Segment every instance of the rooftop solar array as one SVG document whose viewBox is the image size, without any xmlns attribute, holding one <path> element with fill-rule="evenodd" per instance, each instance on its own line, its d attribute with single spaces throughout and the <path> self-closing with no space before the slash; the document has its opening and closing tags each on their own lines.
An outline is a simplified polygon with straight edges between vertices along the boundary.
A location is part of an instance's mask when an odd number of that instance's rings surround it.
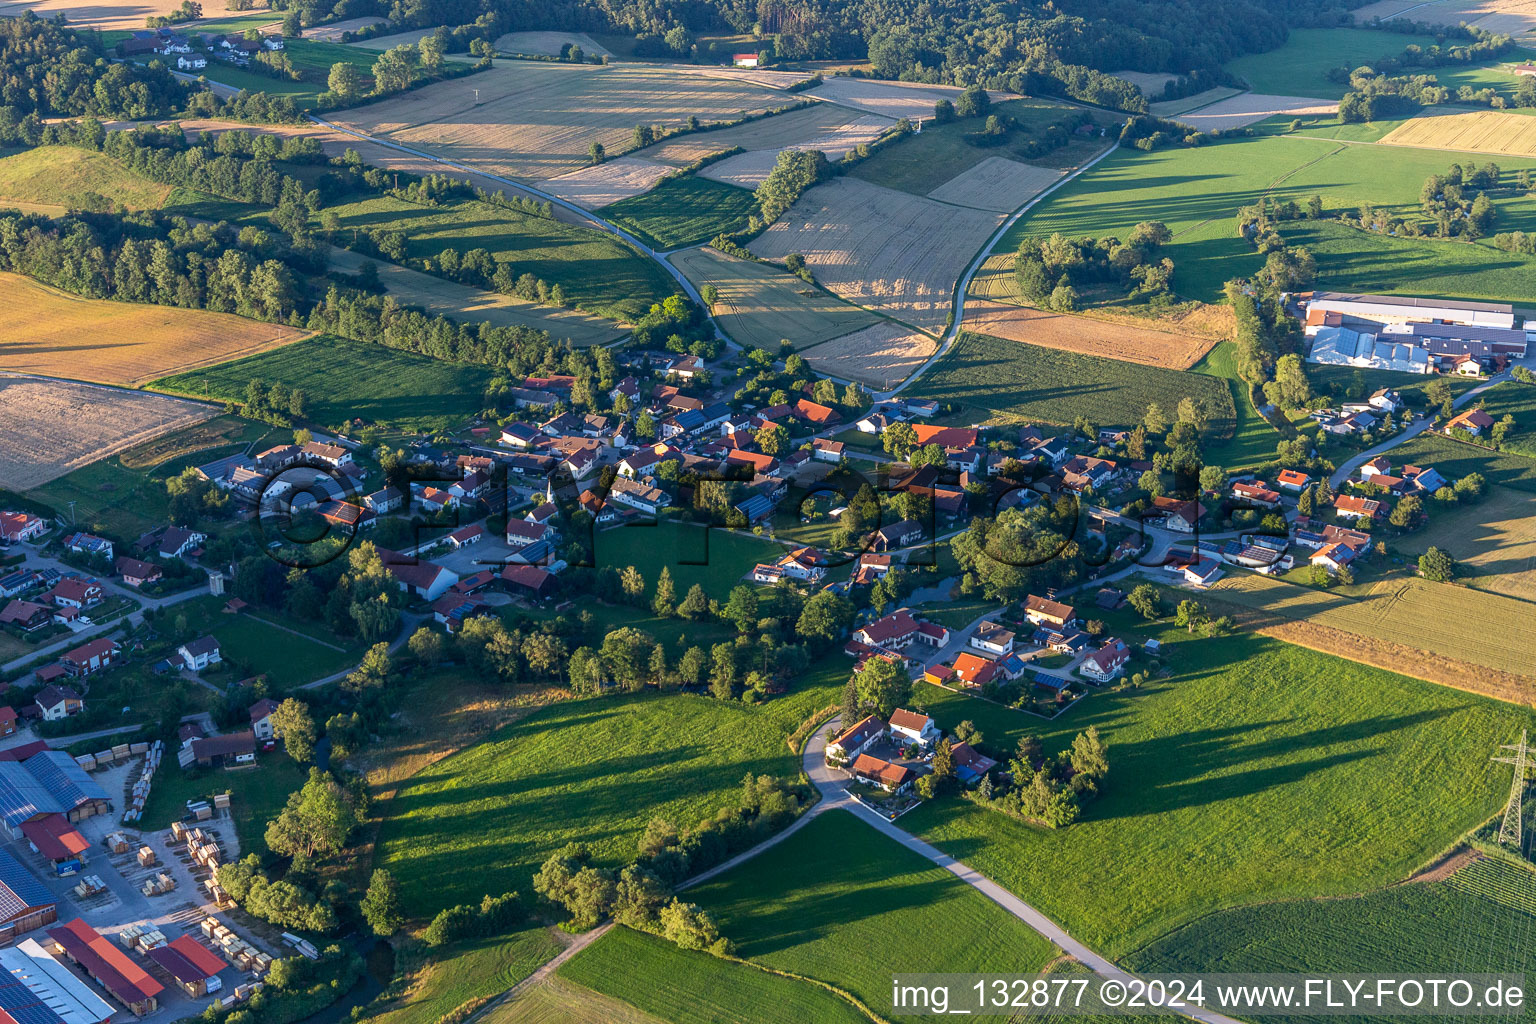
<svg viewBox="0 0 1536 1024">
<path fill-rule="evenodd" d="M 0 818 L 13 829 L 23 821 L 42 813 L 68 813 L 91 800 L 109 800 L 106 792 L 63 750 L 43 750 L 22 761 L 0 761 Z"/>
<path fill-rule="evenodd" d="M 47 888 L 8 852 L 0 849 L 0 921 L 8 921 L 32 908 L 56 905 L 57 900 Z"/>
</svg>

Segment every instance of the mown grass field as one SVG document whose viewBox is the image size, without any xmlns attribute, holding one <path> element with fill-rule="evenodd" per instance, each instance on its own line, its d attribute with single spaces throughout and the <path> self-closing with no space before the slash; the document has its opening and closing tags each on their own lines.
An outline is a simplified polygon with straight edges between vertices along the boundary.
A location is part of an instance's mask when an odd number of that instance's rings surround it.
<svg viewBox="0 0 1536 1024">
<path fill-rule="evenodd" d="M 667 1024 L 661 1019 L 648 1014 L 625 1002 L 551 975 L 533 985 L 511 1001 L 494 1007 L 482 1018 L 489 1024 Z"/>
<path fill-rule="evenodd" d="M 1116 635 L 1159 637 L 1171 675 L 1138 689 L 1095 693 L 1082 705 L 1053 722 L 920 683 L 919 695 L 946 729 L 967 718 L 983 730 L 985 747 L 1006 754 L 1025 733 L 1040 735 L 1048 752 L 1065 748 L 1077 732 L 1097 724 L 1109 746 L 1110 773 L 1105 791 L 1078 822 L 1065 830 L 1044 831 L 955 799 L 926 804 L 902 819 L 902 824 L 1017 893 L 1098 951 L 1117 957 L 1211 911 L 1266 900 L 1359 892 L 1405 878 L 1495 811 L 1506 792 L 1509 778 L 1488 763 L 1489 753 L 1532 721 L 1531 712 L 1247 633 L 1199 641 L 1161 623 L 1146 625 L 1121 612 L 1104 615 Z"/>
<path fill-rule="evenodd" d="M 1162 938 L 1128 957 L 1127 967 L 1142 972 L 1247 972 L 1410 973 L 1428 968 L 1449 973 L 1529 973 L 1536 968 L 1536 952 L 1529 940 L 1536 915 L 1513 899 L 1492 898 L 1477 891 L 1489 882 L 1527 900 L 1536 890 L 1530 871 L 1498 861 L 1484 861 L 1463 868 L 1448 880 L 1398 886 L 1346 899 L 1288 901 L 1237 908 L 1214 914 Z M 1297 1016 L 1298 1021 L 1321 1021 L 1329 1018 Z"/>
<path fill-rule="evenodd" d="M 1151 153 L 1121 149 L 1051 194 L 1003 235 L 993 252 L 1014 252 L 1021 238 L 1060 232 L 1070 237 L 1114 235 L 1123 238 L 1141 220 L 1162 220 L 1176 235 L 1163 252 L 1176 263 L 1173 289 L 1183 297 L 1210 302 L 1220 301 L 1225 280 L 1254 273 L 1263 261 L 1232 229 L 1238 208 L 1256 203 L 1261 196 L 1304 203 L 1313 194 L 1321 195 L 1326 211 L 1355 210 L 1364 202 L 1402 214 L 1417 210 L 1423 180 L 1467 156 L 1445 152 L 1344 144 L 1303 135 L 1237 139 L 1196 148 L 1171 148 Z M 1318 260 L 1320 286 L 1349 290 L 1416 290 L 1415 295 L 1481 298 L 1500 288 L 1512 289 L 1501 301 L 1520 301 L 1533 287 L 1518 275 L 1531 262 L 1484 246 L 1387 239 L 1335 225 L 1293 221 L 1280 228 L 1289 241 L 1312 249 Z M 1497 230 L 1536 229 L 1536 205 L 1507 199 L 1500 202 Z M 1506 158 L 1499 160 L 1506 176 L 1533 162 Z"/>
<path fill-rule="evenodd" d="M 230 315 L 164 306 L 82 298 L 14 273 L 0 273 L 0 305 L 8 312 L 0 324 L 0 369 L 111 384 L 136 386 L 165 375 L 257 353 L 304 337 L 304 330 Z"/>
<path fill-rule="evenodd" d="M 1536 386 L 1509 379 L 1482 393 L 1477 400 L 1488 414 L 1501 421 L 1506 414 L 1514 418 L 1514 426 L 1510 429 L 1500 447 L 1501 451 L 1536 458 Z"/>
<path fill-rule="evenodd" d="M 498 262 L 510 263 L 515 276 L 528 273 L 564 288 L 568 301 L 582 310 L 621 320 L 633 320 L 677 289 L 669 276 L 630 246 L 608 234 L 473 201 L 452 202 L 436 207 L 419 206 L 391 197 L 370 197 L 329 207 L 337 214 L 344 229 L 383 229 L 404 234 L 407 253 L 411 260 L 429 259 L 450 247 L 462 253 L 475 248 L 486 248 Z"/>
<path fill-rule="evenodd" d="M 64 146 L 48 146 L 22 151 L 0 159 L 0 209 L 10 201 L 101 212 L 119 205 L 134 210 L 159 208 L 172 188 L 130 171 L 111 158 L 96 152 Z"/>
<path fill-rule="evenodd" d="M 434 952 L 432 959 L 417 968 L 405 993 L 369 1019 L 377 1024 L 436 1024 L 469 1002 L 500 994 L 525 978 L 553 957 L 560 948 L 546 929 L 537 925 L 529 925 L 509 934 L 487 939 L 474 939 Z"/>
<path fill-rule="evenodd" d="M 1335 27 L 1331 28 L 1292 28 L 1284 45 L 1268 52 L 1245 55 L 1227 63 L 1226 70 L 1246 80 L 1255 92 L 1262 93 L 1335 99 L 1342 97 L 1348 88 L 1348 83 L 1335 83 L 1328 79 L 1327 72 L 1334 67 L 1347 66 L 1350 70 L 1383 57 L 1399 55 L 1406 46 L 1415 41 L 1414 37 L 1375 29 Z M 1429 69 L 1432 74 L 1440 69 Z"/>
<path fill-rule="evenodd" d="M 1470 592 L 1413 578 L 1388 579 L 1376 583 L 1365 596 L 1355 598 L 1254 574 L 1231 574 L 1214 585 L 1208 592 L 1210 599 L 1259 613 L 1253 621 L 1264 624 L 1307 623 L 1434 654 L 1495 672 L 1531 675 L 1531 654 L 1536 651 L 1536 630 L 1527 603 L 1488 593 Z M 1404 670 L 1415 674 L 1423 667 L 1415 665 Z"/>
<path fill-rule="evenodd" d="M 231 615 L 222 611 L 227 600 L 207 595 L 177 606 L 175 617 L 186 617 L 189 632 L 195 635 L 211 634 L 219 640 L 223 659 L 230 667 L 227 674 L 230 681 L 257 675 L 266 675 L 271 690 L 280 692 L 298 684 L 307 683 L 350 667 L 361 659 L 362 649 L 355 643 L 349 645 L 333 634 L 326 639 L 308 635 L 299 621 L 292 624 L 281 621 L 277 612 L 263 609 Z"/>
<path fill-rule="evenodd" d="M 777 560 L 787 549 L 780 544 L 747 534 L 662 520 L 653 526 L 638 523 L 596 533 L 594 561 L 598 568 L 609 567 L 620 570 L 632 565 L 642 573 L 649 591 L 653 590 L 662 568 L 666 567 L 672 576 L 680 600 L 694 583 L 700 583 L 711 597 L 724 601 L 732 587 L 759 562 Z"/>
<path fill-rule="evenodd" d="M 713 312 L 731 336 L 740 343 L 774 350 L 781 339 L 789 340 L 798 348 L 805 348 L 881 322 L 876 317 L 772 265 L 739 259 L 706 246 L 679 252 L 671 257 L 672 264 L 697 287 L 713 284 L 720 295 Z"/>
<path fill-rule="evenodd" d="M 748 217 L 758 211 L 754 193 L 747 189 L 691 175 L 665 180 L 652 190 L 604 207 L 601 211 L 608 219 L 634 234 L 653 249 L 668 250 L 704 243 L 721 232 L 735 233 L 746 229 Z"/>
<path fill-rule="evenodd" d="M 1204 454 L 1208 463 L 1221 466 L 1231 471 L 1246 467 L 1260 465 L 1274 457 L 1283 435 L 1257 411 L 1249 396 L 1246 383 L 1238 378 L 1233 360 L 1233 345 L 1224 341 L 1211 350 L 1191 371 L 1222 379 L 1228 390 L 1235 413 L 1235 424 L 1231 437 L 1205 446 Z"/>
<path fill-rule="evenodd" d="M 408 431 L 441 429 L 480 410 L 490 371 L 484 367 L 449 363 L 377 345 L 322 335 L 248 358 L 152 381 L 150 389 L 227 401 L 240 401 L 250 379 L 304 390 L 308 399 L 307 420 L 324 425 L 344 423 L 355 417 Z"/>
<path fill-rule="evenodd" d="M 975 414 L 1000 422 L 1040 421 L 1070 425 L 1079 414 L 1102 426 L 1138 423 L 1149 403 L 1158 402 L 1165 411 L 1174 411 L 1184 396 L 1203 402 L 1210 418 L 1210 432 L 1216 439 L 1232 435 L 1234 414 L 1232 395 L 1224 381 L 1199 373 L 1168 370 L 1059 351 L 967 332 L 914 387 L 914 396 L 965 406 Z"/>
<path fill-rule="evenodd" d="M 741 957 L 838 986 L 850 992 L 881 1015 L 891 1015 L 890 971 L 970 973 L 1038 970 L 1055 955 L 1055 948 L 1036 932 L 947 871 L 878 832 L 849 812 L 832 810 L 781 843 L 733 871 L 689 891 L 689 899 L 712 911 Z"/>
<path fill-rule="evenodd" d="M 661 938 L 617 927 L 557 969 L 556 977 L 622 1001 L 671 1024 L 717 1024 L 722 1021 L 751 1021 L 755 1024 L 867 1024 L 868 1018 L 844 998 L 810 983 L 773 974 L 701 953 L 681 950 Z M 513 1024 L 498 1017 L 489 1024 Z"/>
<path fill-rule="evenodd" d="M 1474 472 L 1481 474 L 1490 483 L 1536 494 L 1536 460 L 1517 454 L 1493 451 L 1479 446 L 1465 444 L 1432 432 L 1426 432 L 1393 450 L 1393 461 L 1436 467 L 1444 478 L 1453 480 Z"/>
<path fill-rule="evenodd" d="M 833 702 L 847 674 L 846 664 L 833 664 L 813 671 L 793 692 L 756 707 L 694 695 L 652 694 L 567 701 L 539 711 L 403 782 L 380 831 L 379 862 L 399 878 L 407 912 L 425 916 L 456 902 L 477 901 L 484 892 L 527 891 L 533 874 L 550 853 L 571 840 L 590 843 L 600 864 L 617 866 L 635 856 L 635 840 L 655 814 L 687 827 L 734 801 L 741 778 L 748 772 L 794 778 L 800 769 L 783 740 L 812 712 Z"/>
<path fill-rule="evenodd" d="M 1438 546 L 1455 557 L 1462 574 L 1457 580 L 1473 588 L 1536 602 L 1536 495 L 1506 487 L 1491 487 L 1483 499 L 1475 505 L 1438 508 L 1431 504 L 1429 525 L 1395 540 L 1392 546 L 1414 559 L 1430 546 Z"/>
</svg>

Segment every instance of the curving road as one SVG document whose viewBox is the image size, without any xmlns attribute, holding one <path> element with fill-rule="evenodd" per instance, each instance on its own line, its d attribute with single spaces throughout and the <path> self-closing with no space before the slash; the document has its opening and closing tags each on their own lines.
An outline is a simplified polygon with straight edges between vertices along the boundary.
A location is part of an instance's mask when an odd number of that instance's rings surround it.
<svg viewBox="0 0 1536 1024">
<path fill-rule="evenodd" d="M 840 724 L 840 718 L 833 718 L 812 736 L 803 753 L 803 769 L 821 794 L 821 801 L 789 830 L 830 809 L 848 810 L 857 818 L 908 849 L 924 857 L 977 890 L 1102 978 L 1129 981 L 1133 976 L 1108 959 L 1092 950 L 1043 913 L 976 870 L 899 827 L 893 822 L 869 809 L 847 794 L 842 777 L 825 765 L 824 752 L 827 739 Z M 1191 1007 L 1183 1011 L 1183 1015 L 1206 1024 L 1241 1024 L 1235 1019 L 1216 1012 Z M 736 860 L 745 859 L 770 846 L 771 842 L 755 848 Z"/>
<path fill-rule="evenodd" d="M 1408 428 L 1392 438 L 1356 455 L 1339 466 L 1329 479 L 1329 486 L 1336 490 L 1363 464 L 1423 433 L 1433 425 L 1434 419 L 1428 416 L 1422 416 Z M 1508 372 L 1493 376 L 1454 399 L 1452 403 L 1453 408 L 1460 408 L 1488 389 L 1511 378 Z"/>
</svg>

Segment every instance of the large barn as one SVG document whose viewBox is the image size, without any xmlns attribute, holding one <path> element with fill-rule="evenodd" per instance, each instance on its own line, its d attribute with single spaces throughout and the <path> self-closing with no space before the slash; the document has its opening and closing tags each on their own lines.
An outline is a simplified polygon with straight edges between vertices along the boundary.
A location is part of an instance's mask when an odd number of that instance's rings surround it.
<svg viewBox="0 0 1536 1024">
<path fill-rule="evenodd" d="M 0 850 L 0 944 L 8 943 L 24 933 L 57 920 L 57 901 L 55 896 L 13 856 L 4 850 Z"/>
<path fill-rule="evenodd" d="M 0 817 L 13 838 L 21 838 L 21 824 L 40 815 L 61 814 L 70 822 L 78 822 L 108 810 L 110 806 L 108 794 L 65 751 L 53 750 L 40 741 L 0 752 Z"/>
</svg>

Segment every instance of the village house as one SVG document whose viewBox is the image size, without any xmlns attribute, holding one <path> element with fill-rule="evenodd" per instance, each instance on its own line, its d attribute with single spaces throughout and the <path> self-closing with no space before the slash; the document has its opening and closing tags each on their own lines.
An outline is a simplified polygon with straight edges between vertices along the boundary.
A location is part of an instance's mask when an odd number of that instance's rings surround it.
<svg viewBox="0 0 1536 1024">
<path fill-rule="evenodd" d="M 1030 594 L 1026 598 L 1023 608 L 1025 617 L 1031 624 L 1049 626 L 1065 629 L 1076 623 L 1076 615 L 1073 606 L 1064 604 Z"/>
<path fill-rule="evenodd" d="M 1293 493 L 1298 493 L 1306 488 L 1310 482 L 1310 476 L 1305 473 L 1293 470 L 1282 470 L 1277 474 L 1276 481 L 1277 485 L 1281 490 Z"/>
<path fill-rule="evenodd" d="M 888 724 L 891 738 L 899 742 L 915 744 L 926 750 L 934 745 L 941 736 L 941 732 L 931 717 L 920 713 L 898 708 L 892 712 Z"/>
<path fill-rule="evenodd" d="M 407 562 L 400 556 L 392 552 L 386 554 L 381 550 L 386 569 L 396 580 L 399 589 L 427 601 L 434 601 L 445 593 L 460 577 L 454 572 L 431 562 L 421 561 Z"/>
<path fill-rule="evenodd" d="M 667 494 L 658 488 L 622 477 L 615 477 L 609 491 L 608 500 L 626 505 L 648 514 L 655 515 L 665 508 L 669 499 Z"/>
<path fill-rule="evenodd" d="M 34 696 L 34 702 L 39 710 L 44 721 L 57 721 L 79 713 L 84 709 L 82 696 L 72 688 L 56 684 L 48 684 Z M 72 655 L 79 655 L 85 648 L 81 648 L 64 656 L 66 660 Z M 96 642 L 112 644 L 112 648 L 115 654 L 116 644 L 112 640 Z"/>
<path fill-rule="evenodd" d="M 1118 639 L 1109 639 L 1098 649 L 1085 657 L 1078 667 L 1079 674 L 1097 682 L 1104 683 L 1114 679 L 1121 675 L 1131 655 L 1126 644 Z"/>
<path fill-rule="evenodd" d="M 979 687 L 993 681 L 999 672 L 995 661 L 966 652 L 961 652 L 950 667 L 950 676 L 961 685 Z"/>
<path fill-rule="evenodd" d="M 182 558 L 207 541 L 207 534 L 183 527 L 171 526 L 164 530 L 159 539 L 157 550 L 162 559 Z"/>
<path fill-rule="evenodd" d="M 983 777 L 997 766 L 996 761 L 978 753 L 967 743 L 956 743 L 951 748 L 951 754 L 954 764 L 956 775 L 965 786 L 975 785 Z"/>
<path fill-rule="evenodd" d="M 42 535 L 47 529 L 47 524 L 42 518 L 28 513 L 11 511 L 0 511 L 0 542 L 7 544 L 33 540 Z"/>
<path fill-rule="evenodd" d="M 845 443 L 823 438 L 815 438 L 812 442 L 812 458 L 817 461 L 835 464 L 840 463 L 845 456 Z"/>
<path fill-rule="evenodd" d="M 941 625 L 914 618 L 907 609 L 901 609 L 858 628 L 853 634 L 854 640 L 867 646 L 891 651 L 901 651 L 915 642 L 941 648 L 948 641 L 948 630 Z"/>
<path fill-rule="evenodd" d="M 1374 519 L 1381 510 L 1382 506 L 1380 502 L 1372 499 L 1359 497 L 1351 495 L 1339 495 L 1334 498 L 1333 506 L 1336 512 L 1340 517 L 1352 519 Z"/>
<path fill-rule="evenodd" d="M 970 637 L 968 642 L 971 647 L 992 655 L 1003 656 L 1014 652 L 1015 634 L 1000 623 L 990 620 L 980 623 Z"/>
<path fill-rule="evenodd" d="M 447 536 L 446 541 L 450 546 L 456 550 L 481 542 L 486 534 L 483 524 L 474 523 L 452 532 Z"/>
<path fill-rule="evenodd" d="M 252 732 L 256 739 L 265 742 L 276 738 L 275 730 L 272 720 L 272 715 L 278 708 L 278 703 L 270 698 L 262 698 L 250 706 L 249 711 Z"/>
<path fill-rule="evenodd" d="M 311 441 L 302 446 L 301 452 L 303 459 L 312 460 L 336 468 L 354 463 L 350 451 L 339 445 Z"/>
<path fill-rule="evenodd" d="M 1165 529 L 1178 532 L 1193 532 L 1204 511 L 1198 501 L 1159 496 L 1152 499 L 1152 507 L 1144 517 L 1147 522 L 1160 522 Z"/>
<path fill-rule="evenodd" d="M 1461 413 L 1448 421 L 1444 427 L 1444 433 L 1451 434 L 1458 429 L 1464 430 L 1475 437 L 1481 436 L 1484 431 L 1490 429 L 1495 422 L 1492 416 L 1480 409 L 1473 409 Z"/>
<path fill-rule="evenodd" d="M 20 629 L 25 632 L 31 632 L 48 625 L 53 620 L 49 607 L 20 599 L 12 599 L 0 611 L 0 625 L 9 625 Z"/>
<path fill-rule="evenodd" d="M 114 571 L 121 577 L 123 584 L 137 588 L 163 579 L 163 570 L 156 564 L 125 556 L 119 556 L 114 562 Z"/>
<path fill-rule="evenodd" d="M 62 543 L 67 550 L 90 557 L 101 557 L 111 561 L 114 556 L 114 546 L 111 540 L 83 532 L 76 532 L 65 537 Z"/>
<path fill-rule="evenodd" d="M 909 768 L 880 759 L 868 754 L 860 754 L 854 761 L 850 771 L 855 780 L 873 785 L 889 793 L 901 793 L 909 790 L 917 775 Z"/>
<path fill-rule="evenodd" d="M 1230 487 L 1233 498 L 1251 504 L 1269 508 L 1275 508 L 1279 506 L 1281 501 L 1281 494 L 1269 488 L 1266 482 L 1261 480 L 1243 481 L 1235 483 Z"/>
<path fill-rule="evenodd" d="M 199 672 L 222 662 L 221 648 L 217 639 L 209 634 L 178 646 L 178 653 L 185 668 L 194 672 Z"/>
<path fill-rule="evenodd" d="M 848 760 L 860 755 L 884 737 L 887 730 L 887 723 L 877 716 L 870 715 L 827 743 L 825 750 L 827 759 Z"/>
<path fill-rule="evenodd" d="M 61 579 L 48 591 L 42 596 L 44 600 L 63 608 L 87 609 L 102 603 L 104 599 L 104 589 L 98 581 L 76 577 L 66 577 Z"/>
</svg>

